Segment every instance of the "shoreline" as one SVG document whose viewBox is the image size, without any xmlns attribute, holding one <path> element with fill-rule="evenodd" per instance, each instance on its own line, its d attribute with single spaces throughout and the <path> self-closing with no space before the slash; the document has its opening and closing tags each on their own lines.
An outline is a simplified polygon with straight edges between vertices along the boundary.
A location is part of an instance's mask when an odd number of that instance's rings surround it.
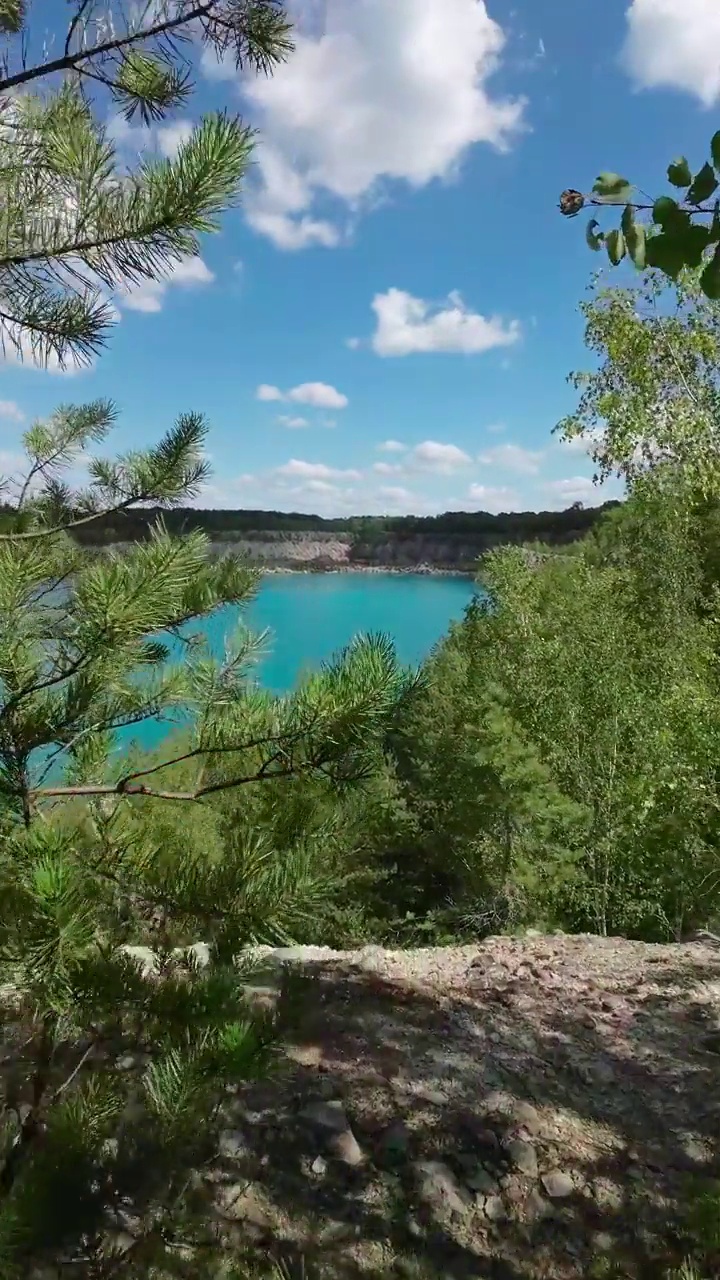
<svg viewBox="0 0 720 1280">
<path fill-rule="evenodd" d="M 264 575 L 322 576 L 341 575 L 383 575 L 429 577 L 453 577 L 475 579 L 476 575 L 472 570 L 450 568 L 432 567 L 424 564 L 417 566 L 383 566 L 342 564 L 325 567 L 302 567 L 270 565 L 266 567 L 258 564 L 251 565 Z"/>
<path fill-rule="evenodd" d="M 434 577 L 451 577 L 475 580 L 478 576 L 480 557 L 468 566 L 438 565 L 423 561 L 406 564 L 375 564 L 351 561 L 343 558 L 315 558 L 291 557 L 284 561 L 270 557 L 248 555 L 248 547 L 222 541 L 214 542 L 210 540 L 210 555 L 220 556 L 227 552 L 237 553 L 247 566 L 263 576 L 288 575 L 316 576 L 331 575 L 380 575 Z M 91 548 L 98 554 L 105 552 L 122 552 L 133 543 L 116 542 Z"/>
</svg>

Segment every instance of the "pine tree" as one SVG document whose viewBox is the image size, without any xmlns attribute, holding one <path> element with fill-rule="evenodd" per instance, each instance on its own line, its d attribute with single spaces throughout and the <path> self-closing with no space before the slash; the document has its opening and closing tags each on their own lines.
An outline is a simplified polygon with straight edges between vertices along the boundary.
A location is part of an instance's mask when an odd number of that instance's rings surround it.
<svg viewBox="0 0 720 1280">
<path fill-rule="evenodd" d="M 0 1017 L 3 1029 L 0 1107 L 0 1276 L 18 1280 L 46 1266 L 67 1277 L 214 1275 L 216 1243 L 199 1169 L 212 1154 L 226 1089 L 269 1065 L 276 1025 L 247 1006 L 235 961 L 249 944 L 283 939 L 328 891 L 318 849 L 298 821 L 285 837 L 247 822 L 228 840 L 226 816 L 213 798 L 267 787 L 295 797 L 305 778 L 320 777 L 338 789 L 354 785 L 373 769 L 389 721 L 408 684 L 384 638 L 360 641 L 288 697 L 264 694 L 251 674 L 259 642 L 242 628 L 219 662 L 196 633 L 215 608 L 248 602 L 257 576 L 233 555 L 214 556 L 202 532 L 171 538 L 160 520 L 147 540 L 124 552 L 82 550 L 76 532 L 105 515 L 117 520 L 135 505 L 170 508 L 194 499 L 208 474 L 203 417 L 184 414 L 155 447 L 112 458 L 91 451 L 103 444 L 117 414 L 111 402 L 62 407 L 24 435 L 28 466 L 21 480 L 7 480 L 0 546 Z M 77 0 L 60 56 L 13 71 L 11 53 L 24 47 L 25 7 L 17 0 L 0 0 L 0 25 L 11 39 L 1 80 L 0 328 L 5 342 L 38 361 L 87 361 L 102 344 L 113 313 L 109 289 L 155 277 L 189 251 L 236 194 L 252 139 L 240 122 L 221 115 L 204 120 L 174 161 L 144 161 L 134 174 L 118 172 L 110 140 L 95 119 L 89 89 L 109 92 L 132 115 L 152 120 L 183 101 L 190 89 L 179 37 L 199 37 L 240 62 L 268 69 L 288 48 L 288 26 L 276 0 L 156 0 L 125 32 L 102 30 L 92 2 Z M 179 723 L 157 759 L 119 749 L 117 735 L 156 717 Z M 44 98 L 32 95 L 46 77 L 62 79 Z"/>
<path fill-rule="evenodd" d="M 83 550 L 72 536 L 73 526 L 138 502 L 187 502 L 205 473 L 203 419 L 183 417 L 157 447 L 110 461 L 87 456 L 93 440 L 103 438 L 114 415 L 110 404 L 63 411 L 27 432 L 28 476 L 9 493 L 14 525 L 0 537 L 0 972 L 10 1076 L 4 1099 L 5 1140 L 0 1178 L 0 1274 L 23 1276 L 31 1258 L 81 1258 L 92 1276 L 110 1274 L 118 1259 L 102 1260 L 116 1222 L 135 1222 L 123 1274 L 148 1275 L 176 1255 L 181 1210 L 188 1214 L 188 1172 L 212 1152 L 213 1123 L 226 1086 L 263 1067 L 269 1053 L 271 1028 L 247 1013 L 234 959 L 248 944 L 278 940 L 326 894 L 318 848 L 303 840 L 302 826 L 277 849 L 271 834 L 245 827 L 241 839 L 223 840 L 212 798 L 233 788 L 294 787 L 304 776 L 323 777 L 344 788 L 372 772 L 388 722 L 408 687 L 386 640 L 363 640 L 288 697 L 270 697 L 250 676 L 258 642 L 243 629 L 220 662 L 187 629 L 220 605 L 246 603 L 257 576 L 233 555 L 212 556 L 202 532 L 171 538 L 159 523 L 148 540 L 122 553 Z M 144 761 L 113 749 L 117 730 L 181 711 L 185 722 L 158 759 Z M 74 492 L 61 478 L 83 462 L 89 481 Z M 207 821 L 208 840 L 182 812 L 188 808 Z M 125 1054 L 140 1068 L 122 1075 L 113 1064 Z"/>
<path fill-rule="evenodd" d="M 198 253 L 198 236 L 216 227 L 218 215 L 235 201 L 252 149 L 253 132 L 238 118 L 221 112 L 205 116 L 172 159 L 145 156 L 133 171 L 120 166 L 107 128 L 97 116 L 111 106 L 147 126 L 187 103 L 192 91 L 193 55 L 204 45 L 220 58 L 233 59 L 238 67 L 267 73 L 291 51 L 290 27 L 279 0 L 153 0 L 130 9 L 129 19 L 91 0 L 72 0 L 66 30 L 51 32 L 50 49 L 60 51 L 31 65 L 24 56 L 44 35 L 28 28 L 24 0 L 0 0 L 0 37 L 5 36 L 6 48 L 0 62 L 0 341 L 18 357 L 64 365 L 87 363 L 104 343 L 115 314 L 111 291 L 144 280 L 162 278 L 182 257 Z"/>
</svg>

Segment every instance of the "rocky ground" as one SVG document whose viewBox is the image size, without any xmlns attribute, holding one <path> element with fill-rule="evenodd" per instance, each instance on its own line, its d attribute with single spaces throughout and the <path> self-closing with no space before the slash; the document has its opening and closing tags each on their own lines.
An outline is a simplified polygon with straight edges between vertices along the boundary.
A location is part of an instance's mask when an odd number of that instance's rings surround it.
<svg viewBox="0 0 720 1280">
<path fill-rule="evenodd" d="M 269 1007 L 289 992 L 299 1030 L 282 1043 L 272 1079 L 227 1086 L 219 1150 L 195 1176 L 203 1218 L 233 1251 L 273 1259 L 288 1280 L 350 1280 L 404 1276 L 424 1280 L 564 1280 L 607 1275 L 610 1258 L 626 1277 L 657 1280 L 670 1260 L 686 1251 L 683 1214 L 691 1193 L 720 1177 L 720 944 L 710 936 L 679 945 L 653 946 L 613 939 L 529 934 L 523 938 L 495 937 L 478 946 L 393 952 L 374 947 L 347 954 L 312 948 L 266 950 L 255 958 L 253 975 L 243 977 L 249 1001 Z M 133 1248 L 132 1213 L 116 1227 L 118 1249 Z M 121 1073 L 139 1065 L 130 1054 L 115 1063 Z M 153 953 L 137 947 L 137 961 L 152 966 Z M 207 949 L 197 944 L 197 962 L 207 960 Z"/>
<path fill-rule="evenodd" d="M 284 1261 L 287 1275 L 343 1278 L 394 1276 L 523 1280 L 601 1275 L 608 1258 L 626 1260 L 627 1276 L 658 1275 L 658 1262 L 685 1248 L 677 1227 L 691 1188 L 720 1176 L 720 947 L 710 938 L 683 945 L 653 946 L 613 939 L 528 936 L 490 939 L 481 946 L 392 953 L 372 947 L 356 953 L 277 952 L 268 957 L 252 997 L 272 1001 L 280 967 L 290 965 L 296 997 L 302 1001 L 301 1033 L 285 1045 L 278 1077 L 269 1084 L 239 1087 L 228 1100 L 219 1162 L 207 1171 L 217 1215 L 238 1238 L 248 1237 Z"/>
</svg>

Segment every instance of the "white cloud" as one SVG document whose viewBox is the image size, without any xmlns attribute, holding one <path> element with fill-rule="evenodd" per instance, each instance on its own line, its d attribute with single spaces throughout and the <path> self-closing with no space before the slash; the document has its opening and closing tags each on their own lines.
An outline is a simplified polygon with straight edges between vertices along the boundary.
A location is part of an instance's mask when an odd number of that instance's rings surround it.
<svg viewBox="0 0 720 1280">
<path fill-rule="evenodd" d="M 524 474 L 537 474 L 543 456 L 542 452 L 529 450 L 514 444 L 508 443 L 495 446 L 479 455 L 477 460 L 482 464 Z"/>
<path fill-rule="evenodd" d="M 321 408 L 338 410 L 347 407 L 349 402 L 347 397 L 332 386 L 319 382 L 301 384 L 288 392 L 288 399 L 295 402 Z"/>
<path fill-rule="evenodd" d="M 0 400 L 0 418 L 20 423 L 25 420 L 25 416 L 16 402 L 7 400 Z"/>
<path fill-rule="evenodd" d="M 345 345 L 352 350 L 356 350 L 360 348 L 362 344 L 361 339 L 357 337 L 351 337 L 346 340 Z"/>
<path fill-rule="evenodd" d="M 218 59 L 214 50 L 210 46 L 206 46 L 203 50 L 200 61 L 201 70 L 205 78 L 212 81 L 229 81 L 235 79 L 237 72 L 234 61 L 230 56 Z"/>
<path fill-rule="evenodd" d="M 289 401 L 306 405 L 313 407 L 338 410 L 347 407 L 349 401 L 347 397 L 332 386 L 321 382 L 313 382 L 301 384 L 285 392 L 276 386 L 268 384 L 261 384 L 256 391 L 256 399 L 263 401 Z"/>
<path fill-rule="evenodd" d="M 413 501 L 413 495 L 408 489 L 401 486 L 384 486 L 379 489 L 379 495 L 394 507 L 402 507 L 407 508 L 407 505 Z"/>
<path fill-rule="evenodd" d="M 165 286 L 159 282 L 151 281 L 144 281 L 139 285 L 130 288 L 126 291 L 121 289 L 118 292 L 122 305 L 127 309 L 150 313 L 157 313 L 161 311 L 165 292 Z"/>
<path fill-rule="evenodd" d="M 130 123 L 121 113 L 115 113 L 106 122 L 106 134 L 119 150 L 127 152 L 131 150 L 139 154 L 150 152 L 159 152 L 167 158 L 174 159 L 180 147 L 186 143 L 192 135 L 194 127 L 193 122 L 183 119 L 157 126 Z"/>
<path fill-rule="evenodd" d="M 159 149 L 164 156 L 171 159 L 175 157 L 180 147 L 189 140 L 193 132 L 193 124 L 186 120 L 180 120 L 157 128 L 157 141 Z"/>
<path fill-rule="evenodd" d="M 119 302 L 124 308 L 149 313 L 161 312 L 168 288 L 172 286 L 190 287 L 212 283 L 215 277 L 201 257 L 188 255 L 180 259 L 168 272 L 166 278 L 159 280 L 145 280 L 136 285 L 117 290 Z"/>
<path fill-rule="evenodd" d="M 400 464 L 394 464 L 383 462 L 377 462 L 373 464 L 373 470 L 376 474 L 383 475 L 401 474 L 405 468 Z"/>
<path fill-rule="evenodd" d="M 401 180 L 415 188 L 454 177 L 469 147 L 480 142 L 505 150 L 521 125 L 523 103 L 493 94 L 487 82 L 499 65 L 505 38 L 500 26 L 488 16 L 484 0 L 326 0 L 322 14 L 308 15 L 306 4 L 296 6 L 295 53 L 269 77 L 240 77 L 239 84 L 251 106 L 263 140 L 257 155 L 260 182 L 244 201 L 250 224 L 284 250 L 314 245 L 332 246 L 341 240 L 342 232 L 316 205 L 330 196 L 354 212 L 386 180 Z M 204 56 L 204 71 L 212 77 L 234 76 L 233 68 Z"/>
<path fill-rule="evenodd" d="M 506 429 L 506 424 L 499 422 L 501 423 L 495 423 L 489 424 L 486 428 L 486 432 L 493 434 L 499 434 L 503 433 Z"/>
<path fill-rule="evenodd" d="M 720 99 L 720 5 L 717 0 L 633 0 L 626 13 L 627 33 L 622 55 L 623 65 L 641 88 L 674 88 L 693 94 L 708 108 Z"/>
<path fill-rule="evenodd" d="M 393 439 L 388 439 L 377 446 L 378 451 L 394 453 L 405 452 L 407 447 L 402 443 Z"/>
<path fill-rule="evenodd" d="M 496 487 L 476 483 L 471 485 L 468 491 L 469 498 L 483 510 L 492 513 L 523 509 L 518 493 L 511 488 L 502 486 Z"/>
<path fill-rule="evenodd" d="M 302 492 L 304 490 L 311 493 L 320 494 L 334 494 L 338 492 L 338 486 L 322 479 L 310 479 L 301 487 L 295 492 Z"/>
<path fill-rule="evenodd" d="M 277 420 L 279 424 L 289 429 L 301 429 L 309 426 L 308 419 L 303 417 L 283 414 L 278 416 Z"/>
<path fill-rule="evenodd" d="M 336 469 L 322 463 L 313 463 L 298 459 L 290 459 L 288 462 L 276 468 L 274 474 L 279 477 L 296 478 L 311 482 L 315 480 L 328 481 L 339 479 L 357 480 L 361 478 L 361 473 L 354 469 Z"/>
<path fill-rule="evenodd" d="M 584 476 L 576 476 L 547 482 L 542 486 L 543 492 L 562 506 L 568 506 L 576 502 L 580 502 L 590 505 L 599 505 L 611 496 L 589 478 Z"/>
<path fill-rule="evenodd" d="M 468 310 L 457 291 L 450 293 L 445 301 L 436 307 L 397 288 L 391 288 L 384 294 L 376 294 L 371 305 L 378 320 L 371 344 L 376 354 L 384 357 L 433 352 L 476 354 L 495 348 L 513 344 L 520 338 L 520 328 L 516 320 L 506 324 L 499 316 L 488 318 Z"/>
<path fill-rule="evenodd" d="M 555 439 L 562 450 L 582 455 L 589 455 L 604 440 L 604 433 L 601 427 L 583 434 L 569 438 L 559 435 L 555 436 Z"/>
<path fill-rule="evenodd" d="M 20 331 L 18 326 L 6 325 L 2 326 L 0 345 L 0 365 L 8 365 L 38 372 L 45 372 L 57 376 L 72 377 L 87 371 L 93 367 L 94 361 L 80 364 L 69 355 L 63 368 L 55 352 L 50 352 L 47 359 L 41 364 L 36 361 L 32 345 L 26 333 Z M 17 342 L 12 342 L 10 336 L 13 329 Z"/>
<path fill-rule="evenodd" d="M 288 251 L 296 251 L 315 245 L 329 248 L 336 247 L 340 241 L 340 235 L 329 222 L 308 217 L 303 217 L 295 221 L 285 214 L 262 212 L 252 202 L 248 202 L 250 206 L 248 212 L 248 220 L 254 229 L 271 239 L 276 247 Z M 261 158 L 260 169 L 264 170 Z"/>
<path fill-rule="evenodd" d="M 426 441 L 413 448 L 411 455 L 411 460 L 414 465 L 422 469 L 431 470 L 441 474 L 448 474 L 469 464 L 471 460 L 468 454 L 453 444 L 448 444 L 432 441 Z"/>
<path fill-rule="evenodd" d="M 134 125 L 126 119 L 122 113 L 118 112 L 111 115 L 106 122 L 105 127 L 107 138 L 118 148 L 132 148 L 140 153 L 152 146 L 153 133 L 151 128 L 143 125 Z"/>
<path fill-rule="evenodd" d="M 7 479 L 15 472 L 19 470 L 22 471 L 28 467 L 28 459 L 26 455 L 19 451 L 7 450 L 0 450 L 0 478 Z"/>
</svg>

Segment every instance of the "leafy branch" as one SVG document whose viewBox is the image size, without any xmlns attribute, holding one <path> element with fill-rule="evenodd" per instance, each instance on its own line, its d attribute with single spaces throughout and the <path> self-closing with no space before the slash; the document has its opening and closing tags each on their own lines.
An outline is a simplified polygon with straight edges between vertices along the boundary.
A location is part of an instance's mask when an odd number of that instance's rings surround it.
<svg viewBox="0 0 720 1280">
<path fill-rule="evenodd" d="M 595 216 L 589 222 L 586 233 L 587 243 L 594 252 L 605 248 L 611 264 L 616 266 L 627 257 L 637 269 L 655 268 L 675 281 L 685 269 L 699 270 L 700 285 L 706 297 L 720 299 L 720 199 L 713 199 L 720 184 L 720 133 L 719 129 L 711 138 L 709 159 L 694 175 L 686 158 L 681 156 L 671 162 L 667 170 L 668 181 L 682 196 L 662 195 L 655 199 L 637 199 L 636 188 L 625 178 L 611 171 L 599 174 L 589 195 L 569 188 L 560 196 L 559 209 L 565 217 L 574 217 L 585 208 L 623 207 L 620 226 L 605 232 Z M 638 219 L 636 214 L 650 214 L 649 218 Z"/>
</svg>

